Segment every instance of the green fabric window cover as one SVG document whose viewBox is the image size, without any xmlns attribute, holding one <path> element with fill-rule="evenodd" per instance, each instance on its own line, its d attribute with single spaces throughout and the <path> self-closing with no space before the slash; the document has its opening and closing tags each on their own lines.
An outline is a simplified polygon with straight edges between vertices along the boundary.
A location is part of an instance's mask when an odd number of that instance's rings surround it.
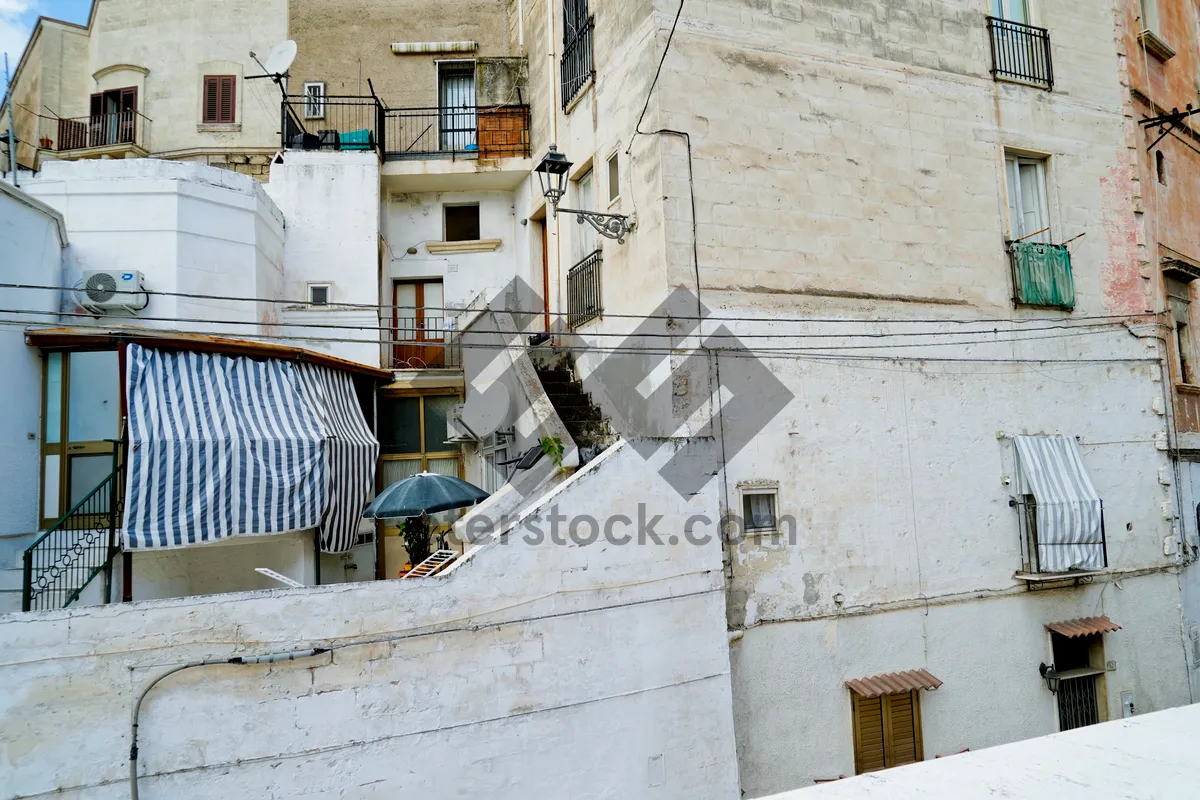
<svg viewBox="0 0 1200 800">
<path fill-rule="evenodd" d="M 1032 242 L 1014 242 L 1011 246 L 1016 301 L 1020 304 L 1073 309 L 1075 302 L 1075 291 L 1069 253 L 1066 246 Z"/>
</svg>

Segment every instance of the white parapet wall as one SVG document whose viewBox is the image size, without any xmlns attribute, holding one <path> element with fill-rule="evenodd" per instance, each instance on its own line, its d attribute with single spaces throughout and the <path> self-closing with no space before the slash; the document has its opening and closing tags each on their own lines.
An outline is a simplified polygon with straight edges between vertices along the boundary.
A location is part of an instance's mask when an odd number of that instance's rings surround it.
<svg viewBox="0 0 1200 800">
<path fill-rule="evenodd" d="M 735 798 L 738 794 L 719 543 L 689 544 L 683 537 L 686 518 L 710 505 L 716 492 L 685 500 L 666 488 L 648 509 L 627 488 L 656 482 L 655 465 L 620 445 L 557 487 L 537 515 L 542 522 L 491 537 L 441 577 L 169 600 L 0 617 L 0 742 L 0 781 L 7 797 L 126 798 L 131 704 L 146 685 L 175 664 L 320 646 L 334 651 L 289 664 L 203 666 L 168 677 L 154 688 L 141 708 L 138 767 L 143 798 L 314 797 L 396 798 L 481 797 Z M 603 527 L 614 513 L 630 519 L 608 527 L 621 544 L 591 539 L 587 514 Z M 638 535 L 640 515 L 658 540 Z M 553 512 L 567 515 L 554 529 Z"/>
</svg>

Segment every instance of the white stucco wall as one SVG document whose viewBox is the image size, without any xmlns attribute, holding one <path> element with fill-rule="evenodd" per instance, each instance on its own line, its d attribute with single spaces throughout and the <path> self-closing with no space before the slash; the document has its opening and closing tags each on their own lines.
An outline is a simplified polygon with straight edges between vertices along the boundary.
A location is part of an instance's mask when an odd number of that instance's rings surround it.
<svg viewBox="0 0 1200 800">
<path fill-rule="evenodd" d="M 64 286 L 78 285 L 85 270 L 141 270 L 147 290 L 195 295 L 190 297 L 152 295 L 146 308 L 135 315 L 116 312 L 102 316 L 63 316 L 69 324 L 126 324 L 238 336 L 268 332 L 277 312 L 276 304 L 259 300 L 276 296 L 282 281 L 283 215 L 253 178 L 202 165 L 146 159 L 107 161 L 51 162 L 25 187 L 32 194 L 63 213 L 74 244 L 64 270 Z M 80 313 L 70 296 L 64 298 L 64 311 Z M 220 297 L 248 298 L 229 301 Z"/>
<path fill-rule="evenodd" d="M 130 703 L 143 686 L 167 665 L 199 658 L 378 640 L 287 665 L 207 667 L 182 673 L 159 684 L 142 707 L 139 763 L 142 797 L 299 796 L 424 797 L 462 795 L 498 798 L 613 796 L 627 798 L 729 798 L 737 795 L 719 547 L 529 543 L 516 533 L 474 550 L 442 577 L 130 604 L 0 618 L 0 682 L 11 688 L 0 701 L 0 778 L 13 798 L 57 791 L 65 798 L 124 798 Z M 627 479 L 655 480 L 653 467 L 629 448 L 620 448 L 562 485 L 551 499 L 564 511 L 603 517 L 612 509 L 637 515 Z M 652 510 L 664 516 L 658 535 L 679 534 L 684 516 L 705 498 L 686 502 L 675 496 Z"/>
<path fill-rule="evenodd" d="M 288 221 L 284 251 L 285 270 L 281 298 L 307 303 L 309 283 L 330 284 L 329 306 L 320 309 L 292 303 L 280 306 L 281 334 L 300 339 L 293 343 L 372 366 L 380 364 L 378 297 L 380 250 L 380 190 L 378 157 L 372 153 L 333 153 L 290 151 L 272 166 L 271 179 L 264 187 Z"/>
</svg>

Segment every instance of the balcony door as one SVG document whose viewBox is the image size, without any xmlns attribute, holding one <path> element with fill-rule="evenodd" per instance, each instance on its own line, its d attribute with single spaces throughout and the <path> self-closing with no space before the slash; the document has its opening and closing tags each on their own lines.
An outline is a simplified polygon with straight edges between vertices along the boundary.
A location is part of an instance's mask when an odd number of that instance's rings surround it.
<svg viewBox="0 0 1200 800">
<path fill-rule="evenodd" d="M 439 127 L 439 150 L 451 152 L 464 151 L 476 147 L 475 62 L 443 62 L 438 65 Z"/>
<path fill-rule="evenodd" d="M 1027 0 L 992 0 L 992 15 L 998 18 L 1023 24 L 1029 24 L 1029 18 L 1027 4 Z"/>
<path fill-rule="evenodd" d="M 393 292 L 394 324 L 393 367 L 398 368 L 412 368 L 443 367 L 446 361 L 444 323 L 445 317 L 443 284 L 441 280 L 396 281 Z"/>
<path fill-rule="evenodd" d="M 134 142 L 136 133 L 137 87 L 127 87 L 94 94 L 90 98 L 89 146 L 93 147 Z"/>
</svg>

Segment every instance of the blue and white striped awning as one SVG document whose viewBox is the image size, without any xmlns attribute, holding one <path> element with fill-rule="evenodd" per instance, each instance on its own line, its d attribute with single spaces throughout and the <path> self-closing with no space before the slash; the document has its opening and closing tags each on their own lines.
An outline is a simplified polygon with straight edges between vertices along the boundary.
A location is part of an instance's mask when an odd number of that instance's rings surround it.
<svg viewBox="0 0 1200 800">
<path fill-rule="evenodd" d="M 1037 558 L 1040 572 L 1065 572 L 1069 570 L 1096 570 L 1105 568 L 1104 541 L 1101 511 L 1101 500 L 1085 470 L 1078 446 L 1074 439 L 1059 435 L 1047 436 L 1015 436 L 1018 467 L 1018 487 L 1022 494 L 1034 496 L 1036 508 Z"/>
<path fill-rule="evenodd" d="M 189 352 L 170 352 L 129 344 L 127 351 L 127 393 L 129 441 L 123 534 L 126 548 L 133 550 L 180 547 L 223 540 L 232 536 L 273 534 L 319 528 L 324 552 L 344 552 L 355 545 L 361 512 L 371 497 L 379 445 L 365 421 L 349 374 L 317 365 Z"/>
</svg>

